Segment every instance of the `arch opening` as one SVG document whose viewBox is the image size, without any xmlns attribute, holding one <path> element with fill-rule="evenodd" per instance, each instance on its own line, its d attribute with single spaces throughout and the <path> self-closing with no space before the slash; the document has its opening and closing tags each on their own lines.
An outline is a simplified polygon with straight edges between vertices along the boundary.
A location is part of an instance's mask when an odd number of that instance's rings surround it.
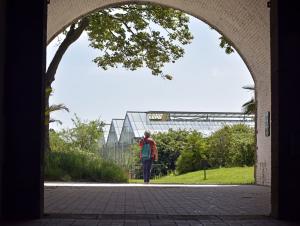
<svg viewBox="0 0 300 226">
<path fill-rule="evenodd" d="M 265 116 L 266 112 L 270 112 L 270 80 L 269 33 L 269 9 L 264 6 L 265 1 L 256 1 L 252 3 L 238 3 L 234 1 L 229 1 L 226 3 L 209 3 L 205 1 L 193 2 L 188 2 L 186 5 L 181 2 L 153 0 L 155 1 L 141 1 L 148 3 L 159 4 L 178 9 L 196 17 L 213 27 L 229 38 L 247 66 L 256 84 L 256 91 L 255 95 L 258 104 L 257 111 L 257 133 L 258 161 L 257 184 L 271 185 L 270 172 L 271 166 L 270 159 L 270 136 L 265 136 Z M 79 1 L 71 5 L 66 1 L 53 1 L 49 3 L 48 30 L 48 41 L 60 30 L 76 18 L 102 8 L 120 4 L 137 3 L 134 1 L 94 1 L 87 5 L 82 6 Z M 68 7 L 68 14 L 61 13 Z"/>
<path fill-rule="evenodd" d="M 248 68 L 253 68 L 250 66 L 251 64 L 250 62 L 249 65 L 246 63 L 248 67 Z M 254 79 L 255 78 L 254 75 L 256 74 L 251 72 L 251 76 L 252 74 Z M 248 62 L 245 60 L 246 58 L 245 56 L 244 59 L 245 57 L 244 62 Z M 93 10 L 89 12 L 91 12 L 97 9 L 93 9 Z M 216 27 L 214 25 L 211 26 Z M 198 16 L 197 16 L 198 18 L 200 17 Z M 203 19 L 202 19 L 203 21 L 205 20 Z M 237 47 L 236 47 L 237 49 L 239 48 Z M 248 70 L 252 71 L 250 69 Z M 120 3 L 115 3 L 118 4 Z M 100 8 L 96 8 L 98 9 Z M 243 52 L 242 50 L 241 52 Z M 242 54 L 241 56 L 243 56 Z"/>
</svg>

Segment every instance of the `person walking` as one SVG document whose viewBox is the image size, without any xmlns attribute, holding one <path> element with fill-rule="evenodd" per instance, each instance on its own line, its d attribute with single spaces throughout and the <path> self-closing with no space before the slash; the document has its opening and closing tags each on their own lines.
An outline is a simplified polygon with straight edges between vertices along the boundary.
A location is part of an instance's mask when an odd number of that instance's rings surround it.
<svg viewBox="0 0 300 226">
<path fill-rule="evenodd" d="M 151 137 L 150 138 L 151 134 L 149 131 L 145 131 L 144 133 L 144 137 L 139 141 L 140 151 L 140 160 L 142 161 L 143 169 L 143 175 L 144 183 L 147 184 L 150 182 L 151 171 L 152 163 L 155 159 L 156 162 L 158 159 L 158 153 L 156 145 L 156 143 Z"/>
</svg>

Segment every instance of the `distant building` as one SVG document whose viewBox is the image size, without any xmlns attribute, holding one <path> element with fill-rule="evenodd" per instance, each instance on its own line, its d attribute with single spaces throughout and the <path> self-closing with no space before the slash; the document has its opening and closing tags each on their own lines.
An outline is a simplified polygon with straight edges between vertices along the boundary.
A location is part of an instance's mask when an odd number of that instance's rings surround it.
<svg viewBox="0 0 300 226">
<path fill-rule="evenodd" d="M 111 147 L 116 145 L 127 146 L 134 143 L 143 136 L 145 130 L 149 130 L 152 134 L 160 132 L 168 132 L 170 129 L 175 130 L 184 130 L 201 132 L 204 136 L 208 136 L 212 133 L 220 129 L 226 125 L 245 124 L 253 128 L 255 124 L 254 115 L 249 115 L 237 112 L 184 112 L 162 111 L 151 111 L 145 112 L 131 111 L 127 111 L 124 119 L 113 119 L 110 128 L 107 140 L 106 145 Z"/>
<path fill-rule="evenodd" d="M 99 144 L 100 148 L 104 147 L 106 144 L 110 128 L 110 124 L 105 124 L 103 128 L 103 133 L 99 140 Z"/>
<path fill-rule="evenodd" d="M 110 127 L 107 139 L 106 145 L 113 145 L 119 142 L 119 140 L 123 125 L 124 121 L 124 119 L 112 119 L 110 126 Z"/>
</svg>

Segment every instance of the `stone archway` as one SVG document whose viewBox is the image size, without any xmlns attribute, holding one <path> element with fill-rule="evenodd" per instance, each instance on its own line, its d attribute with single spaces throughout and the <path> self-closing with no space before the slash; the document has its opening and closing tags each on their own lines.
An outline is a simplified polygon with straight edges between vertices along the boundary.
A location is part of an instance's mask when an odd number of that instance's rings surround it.
<svg viewBox="0 0 300 226">
<path fill-rule="evenodd" d="M 298 109 L 300 73 L 299 60 L 300 47 L 298 43 L 300 38 L 299 29 L 299 5 L 286 1 L 272 0 L 268 1 L 262 0 L 251 1 L 231 0 L 216 3 L 206 0 L 165 0 L 165 4 L 183 9 L 195 16 L 192 9 L 205 9 L 209 12 L 217 12 L 215 20 L 206 20 L 213 26 L 225 35 L 229 37 L 236 46 L 251 71 L 256 83 L 259 104 L 258 115 L 259 160 L 263 166 L 264 160 L 270 160 L 270 139 L 263 135 L 263 113 L 270 110 L 270 49 L 271 57 L 272 115 L 271 125 L 272 139 L 272 216 L 282 219 L 294 220 L 300 218 L 299 211 L 300 195 L 299 191 L 300 149 L 300 122 L 295 116 Z M 44 77 L 46 62 L 46 44 L 47 0 L 22 1 L 12 0 L 1 0 L 0 5 L 0 106 L 1 111 L 0 118 L 0 218 L 10 219 L 23 218 L 40 218 L 43 213 L 43 148 L 44 90 Z M 96 4 L 95 8 L 123 1 L 89 0 L 51 0 L 49 7 L 49 22 L 57 16 L 58 24 L 67 25 L 74 17 L 72 8 L 82 5 L 83 8 Z M 69 21 L 61 21 L 59 15 L 62 11 L 58 8 L 67 9 L 63 13 L 69 16 Z M 239 32 L 244 29 L 244 35 L 233 36 L 234 32 Z M 267 4 L 271 8 L 270 25 L 269 20 Z M 208 8 L 222 4 L 222 8 Z M 224 26 L 229 28 L 233 33 L 228 33 Z M 57 32 L 61 29 L 57 27 L 52 31 Z M 234 26 L 234 21 L 238 22 L 239 27 Z M 48 32 L 53 28 L 50 23 Z M 205 19 L 205 14 L 200 18 Z M 271 165 L 266 161 L 266 166 Z M 222 20 L 225 24 L 219 24 Z"/>
<path fill-rule="evenodd" d="M 255 82 L 256 90 L 256 96 L 258 105 L 257 110 L 257 148 L 256 179 L 256 184 L 267 185 L 271 185 L 271 136 L 265 137 L 265 113 L 271 111 L 270 53 L 270 26 L 269 9 L 267 6 L 267 0 L 255 0 L 251 1 L 235 0 L 222 1 L 192 0 L 146 0 L 148 1 L 141 0 L 140 3 L 145 2 L 159 4 L 179 9 L 207 23 L 224 35 L 232 42 L 247 66 Z M 48 18 L 47 41 L 48 43 L 67 26 L 74 20 L 98 9 L 110 6 L 110 5 L 136 2 L 138 1 L 114 0 L 91 0 L 87 1 L 77 0 L 51 0 L 48 6 Z"/>
</svg>

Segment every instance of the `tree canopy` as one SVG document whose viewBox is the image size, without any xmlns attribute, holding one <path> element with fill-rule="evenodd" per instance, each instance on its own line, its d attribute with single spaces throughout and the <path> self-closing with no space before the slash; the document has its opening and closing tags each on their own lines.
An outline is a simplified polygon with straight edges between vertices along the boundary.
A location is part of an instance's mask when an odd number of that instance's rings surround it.
<svg viewBox="0 0 300 226">
<path fill-rule="evenodd" d="M 89 37 L 91 47 L 101 50 L 102 54 L 93 60 L 97 65 L 105 70 L 109 67 L 116 67 L 120 65 L 131 70 L 135 70 L 138 68 L 145 66 L 151 70 L 153 75 L 161 75 L 164 64 L 169 62 L 173 62 L 183 56 L 184 52 L 183 45 L 189 44 L 193 38 L 188 26 L 189 21 L 189 17 L 180 11 L 173 9 L 155 5 L 126 5 L 113 8 L 105 9 L 89 16 L 89 25 L 86 29 Z"/>
<path fill-rule="evenodd" d="M 94 62 L 100 67 L 105 70 L 111 67 L 116 67 L 121 66 L 131 70 L 135 70 L 145 66 L 150 69 L 153 75 L 160 75 L 165 78 L 172 79 L 172 76 L 163 73 L 162 68 L 166 63 L 173 62 L 173 63 L 184 55 L 184 50 L 183 46 L 191 43 L 193 37 L 189 29 L 189 19 L 188 15 L 178 10 L 157 5 L 145 4 L 147 5 L 132 4 L 112 7 L 101 10 L 76 21 L 67 28 L 63 33 L 65 36 L 48 68 L 46 77 L 48 87 L 54 81 L 54 77 L 59 63 L 68 47 L 79 38 L 83 31 L 87 32 L 91 47 L 99 50 L 99 56 L 94 59 Z"/>
</svg>

